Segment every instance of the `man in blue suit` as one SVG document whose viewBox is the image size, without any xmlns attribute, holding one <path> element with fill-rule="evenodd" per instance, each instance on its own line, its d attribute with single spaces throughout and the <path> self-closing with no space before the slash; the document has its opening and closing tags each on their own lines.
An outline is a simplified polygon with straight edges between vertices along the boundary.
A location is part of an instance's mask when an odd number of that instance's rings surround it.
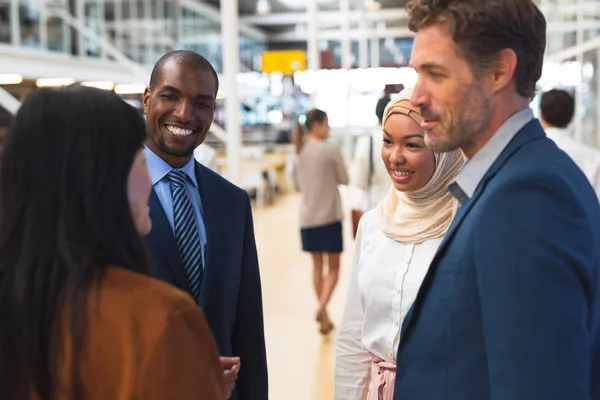
<svg viewBox="0 0 600 400">
<path fill-rule="evenodd" d="M 546 22 L 533 0 L 412 0 L 408 7 L 410 28 L 416 32 L 411 61 L 419 75 L 411 102 L 422 109 L 426 145 L 438 153 L 461 148 L 468 160 L 449 188 L 460 204 L 456 217 L 431 264 L 416 301 L 404 321 L 398 352 L 394 400 L 600 400 L 600 205 L 585 175 L 545 134 L 528 105 L 541 75 L 546 39 Z"/>
<path fill-rule="evenodd" d="M 234 400 L 266 400 L 268 396 L 267 372 L 260 278 L 249 197 L 245 192 L 194 160 L 193 152 L 206 138 L 213 119 L 218 85 L 217 74 L 208 61 L 192 51 L 174 51 L 163 56 L 154 67 L 149 85 L 144 94 L 144 107 L 148 137 L 146 144 L 146 159 L 153 186 L 149 205 L 153 228 L 146 241 L 155 262 L 154 276 L 189 293 L 203 309 L 220 351 L 225 380 Z"/>
</svg>

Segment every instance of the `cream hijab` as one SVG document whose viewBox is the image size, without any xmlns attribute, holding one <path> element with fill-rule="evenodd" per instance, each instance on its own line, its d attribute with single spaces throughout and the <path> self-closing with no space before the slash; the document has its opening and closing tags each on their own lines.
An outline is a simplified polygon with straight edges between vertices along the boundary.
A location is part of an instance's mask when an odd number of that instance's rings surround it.
<svg viewBox="0 0 600 400">
<path fill-rule="evenodd" d="M 380 228 L 385 235 L 399 242 L 409 244 L 421 243 L 430 239 L 442 237 L 447 231 L 457 210 L 458 203 L 450 193 L 448 187 L 465 161 L 461 149 L 447 153 L 434 153 L 435 159 L 435 171 L 431 178 L 422 188 L 410 193 L 396 191 L 393 184 L 386 197 L 377 205 Z M 383 125 L 392 114 L 402 114 L 408 116 L 420 124 L 422 120 L 419 108 L 414 106 L 409 102 L 413 89 L 404 89 L 397 98 L 390 102 L 384 111 Z"/>
</svg>

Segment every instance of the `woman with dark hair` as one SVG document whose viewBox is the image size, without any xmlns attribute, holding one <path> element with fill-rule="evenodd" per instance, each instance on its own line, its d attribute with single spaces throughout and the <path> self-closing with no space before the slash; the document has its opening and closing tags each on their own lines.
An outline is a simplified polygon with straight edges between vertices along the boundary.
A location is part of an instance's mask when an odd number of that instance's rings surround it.
<svg viewBox="0 0 600 400">
<path fill-rule="evenodd" d="M 17 114 L 4 142 L 0 172 L 0 337 L 0 394 L 6 400 L 46 399 L 224 399 L 225 395 L 216 346 L 203 315 L 189 296 L 177 289 L 146 276 L 150 263 L 142 238 L 151 228 L 147 204 L 151 186 L 142 148 L 146 136 L 144 123 L 136 111 L 112 93 L 90 88 L 73 86 L 59 89 L 42 89 L 30 95 Z"/>
<path fill-rule="evenodd" d="M 303 125 L 299 120 L 294 137 L 297 155 L 294 168 L 294 182 L 297 189 L 302 192 L 302 202 L 300 216 L 301 237 L 303 250 L 310 253 L 313 261 L 313 280 L 314 288 L 319 304 L 315 317 L 320 326 L 320 332 L 327 335 L 334 327 L 327 313 L 327 307 L 337 283 L 339 275 L 340 257 L 343 250 L 342 223 L 343 218 L 340 193 L 337 185 L 347 184 L 349 179 L 339 147 L 335 144 L 325 141 L 329 136 L 329 127 L 327 113 L 318 109 L 312 109 L 306 113 Z M 323 269 L 325 255 L 328 266 L 328 271 L 324 278 Z"/>
</svg>

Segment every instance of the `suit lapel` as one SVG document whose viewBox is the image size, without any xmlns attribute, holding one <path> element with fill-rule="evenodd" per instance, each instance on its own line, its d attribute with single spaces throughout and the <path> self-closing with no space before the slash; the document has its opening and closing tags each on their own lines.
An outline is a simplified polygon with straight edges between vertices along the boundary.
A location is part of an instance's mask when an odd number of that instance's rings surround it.
<svg viewBox="0 0 600 400">
<path fill-rule="evenodd" d="M 151 242 L 153 246 L 159 248 L 165 256 L 172 271 L 180 288 L 188 292 L 190 290 L 187 278 L 171 227 L 165 214 L 159 199 L 152 189 L 149 202 L 150 210 L 150 214 L 153 225 L 151 232 L 147 235 L 147 240 Z"/>
<path fill-rule="evenodd" d="M 452 241 L 458 229 L 473 206 L 479 199 L 488 183 L 497 173 L 512 155 L 527 143 L 531 141 L 545 137 L 545 134 L 538 120 L 534 119 L 522 128 L 502 152 L 483 177 L 472 198 L 466 200 L 460 207 L 432 261 L 413 305 L 407 314 L 404 320 L 402 330 L 400 347 L 405 343 L 405 339 L 408 333 L 420 311 L 423 301 L 431 285 L 435 272 L 449 245 Z"/>
<path fill-rule="evenodd" d="M 420 288 L 416 299 L 412 306 L 409 310 L 404 319 L 402 327 L 401 340 L 400 347 L 404 342 L 404 340 L 414 318 L 420 310 L 420 306 L 422 303 L 422 299 L 425 295 L 430 285 L 433 278 L 434 272 L 436 270 L 440 260 L 450 242 L 455 234 L 457 229 L 460 225 L 479 195 L 480 190 L 477 190 L 472 199 L 467 199 L 458 210 L 449 228 L 447 233 L 439 247 Z"/>
<path fill-rule="evenodd" d="M 218 272 L 218 262 L 221 258 L 221 233 L 220 224 L 224 223 L 224 219 L 221 216 L 221 209 L 218 203 L 219 199 L 214 186 L 210 183 L 211 178 L 210 175 L 201 164 L 196 163 L 195 169 L 202 205 L 202 215 L 205 228 L 207 245 L 206 249 L 203 281 L 200 294 L 199 304 L 203 307 L 205 306 L 214 282 L 215 277 Z"/>
</svg>

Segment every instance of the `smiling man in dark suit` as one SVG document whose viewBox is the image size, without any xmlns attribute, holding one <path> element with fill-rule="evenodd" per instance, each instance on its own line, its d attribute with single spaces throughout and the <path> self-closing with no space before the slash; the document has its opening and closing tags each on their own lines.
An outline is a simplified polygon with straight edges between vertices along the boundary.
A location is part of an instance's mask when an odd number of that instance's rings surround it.
<svg viewBox="0 0 600 400">
<path fill-rule="evenodd" d="M 181 50 L 168 53 L 159 60 L 153 69 L 149 86 L 144 93 L 144 107 L 148 137 L 146 144 L 146 160 L 154 188 L 149 203 L 153 228 L 146 241 L 155 262 L 154 276 L 188 292 L 203 309 L 220 350 L 225 380 L 235 400 L 266 400 L 268 396 L 261 288 L 251 209 L 248 195 L 242 190 L 194 160 L 193 152 L 206 138 L 213 119 L 218 88 L 218 76 L 207 60 L 194 52 Z"/>
<path fill-rule="evenodd" d="M 395 400 L 600 400 L 600 206 L 591 185 L 578 166 L 547 137 L 529 106 L 542 71 L 546 40 L 546 20 L 533 0 L 411 0 L 408 7 L 410 29 L 416 32 L 411 61 L 419 75 L 411 100 L 422 111 L 425 142 L 436 153 L 461 148 L 468 160 L 448 189 L 461 205 L 428 271 L 412 309 L 405 318 L 397 356 Z"/>
</svg>

